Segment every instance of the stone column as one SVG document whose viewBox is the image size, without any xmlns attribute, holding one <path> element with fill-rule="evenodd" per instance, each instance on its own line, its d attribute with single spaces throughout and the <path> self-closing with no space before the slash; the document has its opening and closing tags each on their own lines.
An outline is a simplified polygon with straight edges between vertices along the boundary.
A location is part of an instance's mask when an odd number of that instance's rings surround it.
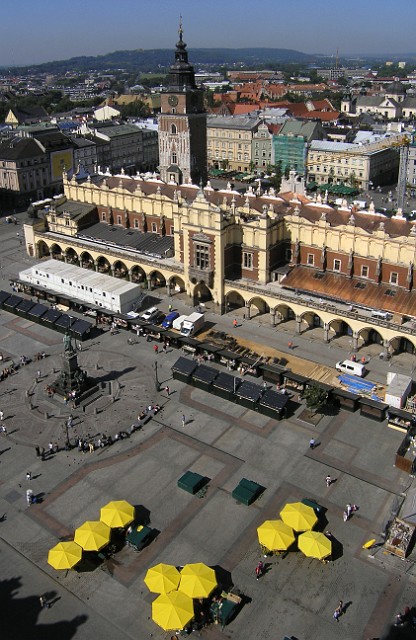
<svg viewBox="0 0 416 640">
<path fill-rule="evenodd" d="M 245 310 L 246 308 L 245 315 L 246 319 L 249 320 L 251 319 L 251 306 L 249 302 L 245 302 Z"/>
<path fill-rule="evenodd" d="M 358 334 L 357 332 L 353 332 L 352 337 L 352 347 L 353 351 L 357 351 L 358 349 Z"/>
<path fill-rule="evenodd" d="M 296 332 L 297 334 L 301 334 L 301 326 L 302 322 L 300 317 L 298 316 L 296 316 Z"/>
<path fill-rule="evenodd" d="M 271 309 L 270 312 L 270 323 L 272 327 L 275 327 L 276 325 L 276 311 Z"/>
<path fill-rule="evenodd" d="M 329 325 L 326 324 L 325 323 L 323 328 L 324 330 L 324 342 L 327 343 L 329 342 Z"/>
<path fill-rule="evenodd" d="M 129 282 L 132 282 L 132 268 L 129 268 L 128 273 L 128 278 Z"/>
<path fill-rule="evenodd" d="M 96 260 L 98 259 L 94 260 L 94 269 L 97 273 L 98 271 L 98 260 Z"/>
</svg>

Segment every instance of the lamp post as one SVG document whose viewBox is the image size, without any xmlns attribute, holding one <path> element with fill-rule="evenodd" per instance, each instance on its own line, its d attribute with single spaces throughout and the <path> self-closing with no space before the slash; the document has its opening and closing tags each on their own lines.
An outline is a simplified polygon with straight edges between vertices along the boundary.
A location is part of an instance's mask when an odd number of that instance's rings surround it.
<svg viewBox="0 0 416 640">
<path fill-rule="evenodd" d="M 158 379 L 158 364 L 156 360 L 155 359 L 154 366 L 154 379 L 156 392 L 159 392 L 160 390 L 160 383 Z"/>
</svg>

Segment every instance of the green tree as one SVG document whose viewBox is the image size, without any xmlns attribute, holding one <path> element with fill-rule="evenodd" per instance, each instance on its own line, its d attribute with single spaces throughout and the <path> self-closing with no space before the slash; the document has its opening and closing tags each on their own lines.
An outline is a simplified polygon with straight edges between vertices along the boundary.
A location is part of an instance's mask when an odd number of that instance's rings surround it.
<svg viewBox="0 0 416 640">
<path fill-rule="evenodd" d="M 326 405 L 328 397 L 328 392 L 321 388 L 315 384 L 310 384 L 312 385 L 307 386 L 303 394 L 304 400 L 305 398 L 307 408 L 315 413 L 319 411 Z"/>
</svg>

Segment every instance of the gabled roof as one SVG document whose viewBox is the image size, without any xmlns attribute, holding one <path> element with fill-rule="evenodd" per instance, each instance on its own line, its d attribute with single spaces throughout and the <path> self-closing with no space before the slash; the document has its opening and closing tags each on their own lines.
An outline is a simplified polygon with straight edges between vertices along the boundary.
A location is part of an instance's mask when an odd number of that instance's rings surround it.
<svg viewBox="0 0 416 640">
<path fill-rule="evenodd" d="M 11 107 L 10 110 L 12 112 L 19 124 L 23 124 L 31 122 L 36 122 L 42 120 L 49 119 L 49 115 L 43 106 L 34 106 L 32 107 Z"/>
<path fill-rule="evenodd" d="M 14 137 L 14 138 L 6 140 L 0 143 L 0 160 L 5 160 L 16 161 L 33 158 L 38 156 L 42 156 L 44 152 L 42 148 L 34 138 L 30 138 Z"/>
</svg>

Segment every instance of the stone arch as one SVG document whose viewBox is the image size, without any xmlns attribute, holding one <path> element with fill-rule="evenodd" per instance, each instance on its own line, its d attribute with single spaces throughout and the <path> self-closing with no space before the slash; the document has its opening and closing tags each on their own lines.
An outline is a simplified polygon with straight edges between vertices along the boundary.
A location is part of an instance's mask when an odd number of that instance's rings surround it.
<svg viewBox="0 0 416 640">
<path fill-rule="evenodd" d="M 202 281 L 201 281 L 195 285 L 193 291 L 193 304 L 196 305 L 207 302 L 212 300 L 212 294 L 208 286 Z"/>
<path fill-rule="evenodd" d="M 126 265 L 123 261 L 119 260 L 117 260 L 113 265 L 112 269 L 115 277 L 122 279 L 128 278 L 128 270 Z"/>
<path fill-rule="evenodd" d="M 236 309 L 245 307 L 245 301 L 239 292 L 235 291 L 231 291 L 226 294 L 226 300 L 225 298 L 226 306 L 226 312 L 228 312 Z"/>
<path fill-rule="evenodd" d="M 254 297 L 249 301 L 248 305 L 250 309 L 254 306 L 258 311 L 258 313 L 257 314 L 250 311 L 250 317 L 252 318 L 256 316 L 257 315 L 262 315 L 269 312 L 270 308 L 266 301 L 259 297 Z"/>
<path fill-rule="evenodd" d="M 87 269 L 94 269 L 94 260 L 91 254 L 87 251 L 83 251 L 80 255 L 80 266 Z"/>
<path fill-rule="evenodd" d="M 134 283 L 141 283 L 145 281 L 146 279 L 146 274 L 144 270 L 141 266 L 137 265 L 135 265 L 130 269 L 131 275 L 131 281 Z"/>
<path fill-rule="evenodd" d="M 59 244 L 55 243 L 53 243 L 50 247 L 49 251 L 52 258 L 59 260 L 63 260 L 63 253 L 62 248 Z"/>
<path fill-rule="evenodd" d="M 416 354 L 416 347 L 414 343 L 405 336 L 396 336 L 388 341 L 387 347 L 390 354 L 408 353 L 413 355 Z"/>
<path fill-rule="evenodd" d="M 97 268 L 97 272 L 105 274 L 109 274 L 111 271 L 111 266 L 109 260 L 104 256 L 99 256 L 96 261 Z"/>
<path fill-rule="evenodd" d="M 168 282 L 170 294 L 172 295 L 180 293 L 186 291 L 185 281 L 180 277 L 176 275 L 175 276 L 171 276 Z"/>
<path fill-rule="evenodd" d="M 149 280 L 150 287 L 151 289 L 165 287 L 166 285 L 166 281 L 165 277 L 160 271 L 156 270 L 150 273 L 148 278 Z"/>
<path fill-rule="evenodd" d="M 41 240 L 39 240 L 37 244 L 37 257 L 40 258 L 47 256 L 51 255 L 50 254 L 49 248 L 45 241 Z"/>
<path fill-rule="evenodd" d="M 65 259 L 68 264 L 77 265 L 78 265 L 79 260 L 78 255 L 75 250 L 71 247 L 68 247 L 65 252 Z"/>
</svg>

